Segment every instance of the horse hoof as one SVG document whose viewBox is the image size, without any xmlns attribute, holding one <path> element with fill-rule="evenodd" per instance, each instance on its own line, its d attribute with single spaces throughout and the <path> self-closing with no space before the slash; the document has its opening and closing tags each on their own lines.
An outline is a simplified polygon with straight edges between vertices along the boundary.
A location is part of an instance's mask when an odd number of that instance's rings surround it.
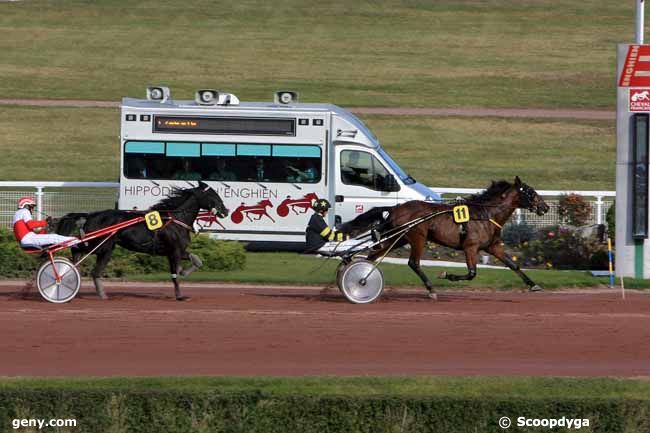
<svg viewBox="0 0 650 433">
<path fill-rule="evenodd" d="M 447 277 L 447 272 L 443 271 L 444 272 L 440 272 L 438 276 L 439 279 L 446 279 Z"/>
<path fill-rule="evenodd" d="M 537 284 L 529 288 L 529 291 L 532 292 L 536 292 L 543 291 L 543 288 Z"/>
<path fill-rule="evenodd" d="M 176 299 L 178 301 L 186 301 L 190 300 L 190 297 L 186 296 L 177 296 Z"/>
<path fill-rule="evenodd" d="M 428 297 L 433 300 L 436 300 L 437 302 L 437 294 L 434 292 L 429 292 Z"/>
</svg>

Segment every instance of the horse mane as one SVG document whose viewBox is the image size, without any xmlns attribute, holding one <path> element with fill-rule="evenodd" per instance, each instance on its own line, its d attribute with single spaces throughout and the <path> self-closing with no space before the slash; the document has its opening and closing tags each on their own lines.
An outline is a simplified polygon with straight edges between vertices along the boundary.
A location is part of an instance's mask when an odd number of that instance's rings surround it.
<svg viewBox="0 0 650 433">
<path fill-rule="evenodd" d="M 476 194 L 471 195 L 465 198 L 465 201 L 472 204 L 478 204 L 485 203 L 490 201 L 496 197 L 504 193 L 513 186 L 508 181 L 502 180 L 497 181 L 492 181 L 491 185 L 484 191 Z"/>
<path fill-rule="evenodd" d="M 168 197 L 165 198 L 153 205 L 150 209 L 153 210 L 173 210 L 179 208 L 183 203 L 187 201 L 189 195 L 193 194 L 193 189 L 188 189 L 172 188 L 171 192 Z"/>
</svg>

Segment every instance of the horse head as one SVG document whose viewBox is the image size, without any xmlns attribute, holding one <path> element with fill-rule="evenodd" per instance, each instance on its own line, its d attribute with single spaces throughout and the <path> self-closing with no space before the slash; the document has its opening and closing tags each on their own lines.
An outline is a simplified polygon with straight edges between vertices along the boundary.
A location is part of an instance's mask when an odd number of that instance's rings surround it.
<svg viewBox="0 0 650 433">
<path fill-rule="evenodd" d="M 195 195 L 198 199 L 198 203 L 201 208 L 209 210 L 211 214 L 219 217 L 220 218 L 224 218 L 228 216 L 229 212 L 218 193 L 211 187 L 200 180 L 198 186 L 195 190 Z"/>
<path fill-rule="evenodd" d="M 517 207 L 525 209 L 535 213 L 540 216 L 545 214 L 549 210 L 549 206 L 545 202 L 541 196 L 535 191 L 535 189 L 522 182 L 517 175 L 513 186 L 517 192 L 519 205 Z"/>
</svg>

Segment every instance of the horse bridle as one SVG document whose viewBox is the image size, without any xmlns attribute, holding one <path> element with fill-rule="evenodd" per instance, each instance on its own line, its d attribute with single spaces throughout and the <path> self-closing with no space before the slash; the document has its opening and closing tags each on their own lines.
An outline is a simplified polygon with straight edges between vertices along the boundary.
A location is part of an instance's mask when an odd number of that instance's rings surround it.
<svg viewBox="0 0 650 433">
<path fill-rule="evenodd" d="M 520 202 L 519 207 L 526 209 L 532 212 L 535 212 L 534 205 L 534 200 L 537 194 L 534 189 L 526 184 L 522 184 L 519 188 L 519 192 Z"/>
<path fill-rule="evenodd" d="M 220 213 L 214 205 L 209 211 L 214 216 L 216 216 Z M 202 189 L 202 192 L 207 192 L 208 190 L 212 190 L 216 193 L 212 187 L 208 185 L 206 185 L 206 187 Z M 192 194 L 198 199 L 197 194 L 199 193 L 196 191 L 192 191 Z M 225 205 L 221 201 L 221 205 L 225 208 Z M 218 193 L 217 196 L 218 198 Z"/>
</svg>

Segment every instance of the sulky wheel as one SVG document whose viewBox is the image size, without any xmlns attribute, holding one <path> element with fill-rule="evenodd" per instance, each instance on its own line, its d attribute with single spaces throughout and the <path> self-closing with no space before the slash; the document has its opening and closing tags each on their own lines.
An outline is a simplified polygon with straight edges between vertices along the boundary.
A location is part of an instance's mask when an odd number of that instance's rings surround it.
<svg viewBox="0 0 650 433">
<path fill-rule="evenodd" d="M 383 290 L 384 284 L 383 273 L 374 263 L 362 259 L 353 261 L 344 267 L 340 273 L 340 280 L 338 277 L 336 282 L 340 281 L 340 288 L 345 297 L 352 303 L 361 304 L 370 303 L 379 297 Z"/>
<path fill-rule="evenodd" d="M 38 271 L 36 280 L 38 289 L 40 293 L 47 301 L 55 303 L 64 303 L 73 299 L 79 291 L 81 278 L 78 270 L 70 260 L 60 257 L 56 257 L 53 261 L 47 260 L 41 265 Z M 57 273 L 59 277 L 59 282 L 56 277 Z"/>
</svg>

